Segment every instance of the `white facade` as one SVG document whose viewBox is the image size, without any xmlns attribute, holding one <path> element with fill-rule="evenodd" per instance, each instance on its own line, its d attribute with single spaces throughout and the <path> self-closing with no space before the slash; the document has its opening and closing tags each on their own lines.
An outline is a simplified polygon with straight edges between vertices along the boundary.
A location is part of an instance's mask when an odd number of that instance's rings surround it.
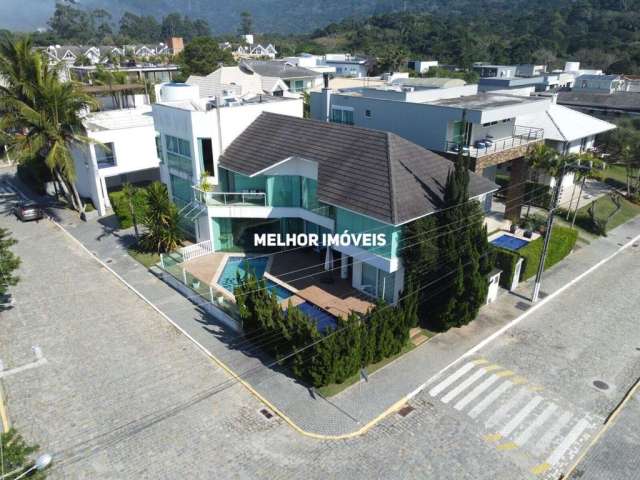
<svg viewBox="0 0 640 480">
<path fill-rule="evenodd" d="M 75 145 L 72 151 L 76 172 L 76 186 L 80 195 L 91 199 L 100 215 L 104 215 L 111 206 L 108 196 L 108 188 L 126 182 L 135 182 L 159 178 L 159 161 L 156 148 L 155 131 L 149 105 L 136 109 L 118 110 L 107 112 L 100 112 L 88 115 L 84 121 L 88 136 L 98 143 L 87 145 Z"/>
<path fill-rule="evenodd" d="M 428 72 L 430 68 L 438 66 L 438 60 L 411 60 L 407 63 L 408 69 L 412 70 L 420 74 L 423 74 Z"/>
<path fill-rule="evenodd" d="M 209 175 L 206 180 L 212 187 L 214 192 L 219 180 L 218 160 L 225 148 L 263 112 L 270 112 L 299 117 L 303 115 L 303 99 L 265 98 L 264 101 L 240 102 L 219 108 L 214 107 L 204 99 L 197 99 L 158 103 L 153 105 L 153 117 L 156 129 L 160 137 L 163 160 L 160 170 L 161 178 L 167 186 L 172 200 L 178 204 L 190 202 L 193 194 L 191 186 L 198 185 L 206 170 Z M 176 169 L 168 160 L 167 136 L 189 142 L 190 168 Z M 194 234 L 198 241 L 212 239 L 210 216 L 200 215 Z M 189 191 L 177 192 L 175 187 L 178 183 L 185 186 L 188 182 Z M 204 160 L 210 155 L 210 165 Z"/>
</svg>

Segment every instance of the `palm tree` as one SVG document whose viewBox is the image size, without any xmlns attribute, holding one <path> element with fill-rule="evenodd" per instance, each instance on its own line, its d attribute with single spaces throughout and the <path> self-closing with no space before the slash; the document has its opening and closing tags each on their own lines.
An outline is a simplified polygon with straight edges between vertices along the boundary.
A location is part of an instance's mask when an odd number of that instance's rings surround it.
<svg viewBox="0 0 640 480">
<path fill-rule="evenodd" d="M 141 244 L 144 249 L 160 253 L 168 252 L 176 249 L 180 244 L 183 239 L 183 234 L 180 228 L 180 217 L 177 206 L 169 200 L 167 189 L 165 185 L 156 181 L 151 184 L 147 189 L 147 206 L 143 222 L 147 231 L 141 236 Z"/>
<path fill-rule="evenodd" d="M 18 162 L 26 162 L 34 159 L 45 164 L 50 170 L 60 185 L 69 203 L 73 208 L 82 213 L 84 208 L 75 185 L 75 167 L 71 152 L 72 146 L 93 143 L 85 134 L 81 115 L 95 105 L 95 101 L 89 96 L 79 91 L 74 84 L 60 82 L 57 69 L 49 67 L 38 52 L 34 52 L 30 39 L 16 40 L 7 39 L 0 43 L 0 74 L 5 78 L 5 86 L 0 86 L 0 108 L 6 113 L 0 121 L 0 130 Z"/>
<path fill-rule="evenodd" d="M 138 240 L 140 238 L 136 212 L 137 210 L 137 198 L 139 189 L 128 182 L 127 182 L 122 185 L 122 190 L 123 194 L 127 201 L 128 205 L 129 211 L 131 215 L 136 239 Z"/>
</svg>

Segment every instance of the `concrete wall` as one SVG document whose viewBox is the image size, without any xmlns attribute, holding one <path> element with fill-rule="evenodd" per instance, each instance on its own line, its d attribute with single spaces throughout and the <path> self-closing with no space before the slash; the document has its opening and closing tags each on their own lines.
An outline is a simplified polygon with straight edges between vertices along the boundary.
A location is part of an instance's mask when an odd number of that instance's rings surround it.
<svg viewBox="0 0 640 480">
<path fill-rule="evenodd" d="M 76 170 L 76 187 L 81 196 L 91 198 L 100 215 L 104 215 L 107 209 L 111 207 L 107 193 L 107 184 L 105 180 L 110 177 L 121 176 L 135 172 L 146 171 L 158 169 L 159 165 L 155 143 L 155 130 L 153 125 L 148 126 L 96 131 L 88 131 L 87 136 L 103 144 L 113 143 L 113 151 L 116 163 L 113 167 L 99 168 L 96 161 L 94 145 L 73 146 L 72 153 Z"/>
<path fill-rule="evenodd" d="M 355 125 L 374 129 L 390 131 L 428 149 L 444 150 L 449 122 L 460 120 L 461 111 L 454 109 L 432 105 L 376 99 L 343 95 L 331 95 L 331 105 L 353 108 Z M 311 93 L 311 117 L 324 121 L 324 109 L 322 93 Z M 370 116 L 366 115 L 368 109 Z"/>
<path fill-rule="evenodd" d="M 210 110 L 205 112 L 190 110 L 166 104 L 153 104 L 153 116 L 156 129 L 163 136 L 162 147 L 165 151 L 164 135 L 170 135 L 190 141 L 193 166 L 193 174 L 191 178 L 181 172 L 170 171 L 175 175 L 197 184 L 201 176 L 199 143 L 198 138 L 211 138 L 214 163 L 213 179 L 212 183 L 217 186 L 219 177 L 218 166 L 218 160 L 223 150 L 254 121 L 263 112 L 269 112 L 295 116 L 301 118 L 303 114 L 303 104 L 302 99 L 290 99 L 292 100 L 258 103 Z M 170 191 L 171 187 L 168 182 L 168 169 L 164 166 L 162 176 Z"/>
</svg>

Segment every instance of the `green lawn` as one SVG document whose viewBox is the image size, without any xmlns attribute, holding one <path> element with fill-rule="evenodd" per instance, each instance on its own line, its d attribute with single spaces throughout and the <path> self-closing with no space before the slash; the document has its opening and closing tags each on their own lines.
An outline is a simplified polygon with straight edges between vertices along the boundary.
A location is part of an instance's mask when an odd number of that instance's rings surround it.
<svg viewBox="0 0 640 480">
<path fill-rule="evenodd" d="M 336 395 L 361 380 L 359 373 L 347 379 L 342 383 L 338 384 L 332 384 L 316 389 L 320 394 L 326 397 L 330 397 Z M 409 341 L 399 353 L 391 357 L 384 359 L 379 362 L 366 367 L 367 374 L 370 375 L 392 362 L 401 356 L 416 348 L 413 344 Z"/>
<path fill-rule="evenodd" d="M 607 226 L 607 232 L 615 228 L 632 219 L 640 213 L 640 206 L 622 198 L 621 208 L 610 220 Z M 596 200 L 596 214 L 598 218 L 604 219 L 615 210 L 616 206 L 608 195 Z M 576 225 L 594 233 L 595 230 L 588 212 L 589 204 L 578 210 L 578 214 L 576 218 Z"/>
<path fill-rule="evenodd" d="M 605 182 L 608 180 L 612 180 L 606 183 L 618 186 L 621 188 L 625 188 L 626 184 L 626 168 L 622 165 L 609 165 L 604 171 L 604 176 Z"/>
<path fill-rule="evenodd" d="M 156 253 L 144 252 L 140 250 L 135 246 L 131 246 L 127 250 L 130 256 L 143 265 L 147 268 L 150 268 L 155 265 L 160 261 L 160 256 Z"/>
</svg>

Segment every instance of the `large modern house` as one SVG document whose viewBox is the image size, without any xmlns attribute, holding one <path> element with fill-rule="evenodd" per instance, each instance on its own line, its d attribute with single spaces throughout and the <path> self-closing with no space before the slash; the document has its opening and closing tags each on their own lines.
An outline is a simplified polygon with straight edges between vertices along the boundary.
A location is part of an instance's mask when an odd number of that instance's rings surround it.
<svg viewBox="0 0 640 480">
<path fill-rule="evenodd" d="M 213 251 L 255 251 L 254 233 L 380 233 L 386 236 L 385 246 L 364 247 L 339 245 L 331 247 L 330 257 L 340 262 L 342 280 L 347 278 L 353 288 L 371 297 L 382 297 L 394 303 L 403 287 L 404 277 L 400 253 L 403 225 L 438 211 L 443 205 L 443 193 L 448 173 L 454 167 L 452 162 L 392 133 L 263 112 L 225 148 L 224 152 L 215 161 L 216 187 L 207 192 L 196 184 L 191 185 L 195 204 L 199 205 L 199 240 L 210 240 Z M 471 173 L 470 196 L 480 201 L 498 188 L 495 183 Z"/>
<path fill-rule="evenodd" d="M 302 117 L 303 107 L 301 99 L 262 95 L 239 98 L 231 96 L 212 98 L 202 97 L 197 85 L 179 84 L 166 84 L 160 90 L 161 101 L 152 105 L 154 125 L 157 132 L 161 159 L 160 170 L 162 181 L 167 184 L 172 200 L 184 210 L 183 215 L 188 218 L 185 226 L 193 238 L 199 240 L 209 238 L 209 225 L 200 214 L 200 208 L 193 203 L 194 193 L 193 186 L 200 184 L 204 180 L 214 188 L 220 183 L 221 174 L 218 170 L 218 158 L 227 146 L 254 120 L 264 111 Z"/>
<path fill-rule="evenodd" d="M 512 188 L 508 188 L 505 216 L 513 221 L 519 217 L 524 184 L 528 174 L 525 156 L 531 145 L 547 141 L 561 153 L 582 151 L 592 147 L 595 136 L 616 127 L 573 110 L 555 105 L 555 97 L 516 95 L 505 91 L 478 92 L 478 86 L 444 83 L 425 86 L 404 84 L 400 83 L 392 86 L 373 88 L 360 87 L 335 91 L 328 88 L 311 94 L 311 114 L 312 118 L 393 132 L 423 147 L 451 157 L 463 148 L 474 162 L 473 168 L 476 173 L 494 181 L 498 166 L 508 166 Z M 487 198 L 486 209 L 491 209 L 491 199 Z M 565 182 L 572 182 L 568 176 Z"/>
</svg>

